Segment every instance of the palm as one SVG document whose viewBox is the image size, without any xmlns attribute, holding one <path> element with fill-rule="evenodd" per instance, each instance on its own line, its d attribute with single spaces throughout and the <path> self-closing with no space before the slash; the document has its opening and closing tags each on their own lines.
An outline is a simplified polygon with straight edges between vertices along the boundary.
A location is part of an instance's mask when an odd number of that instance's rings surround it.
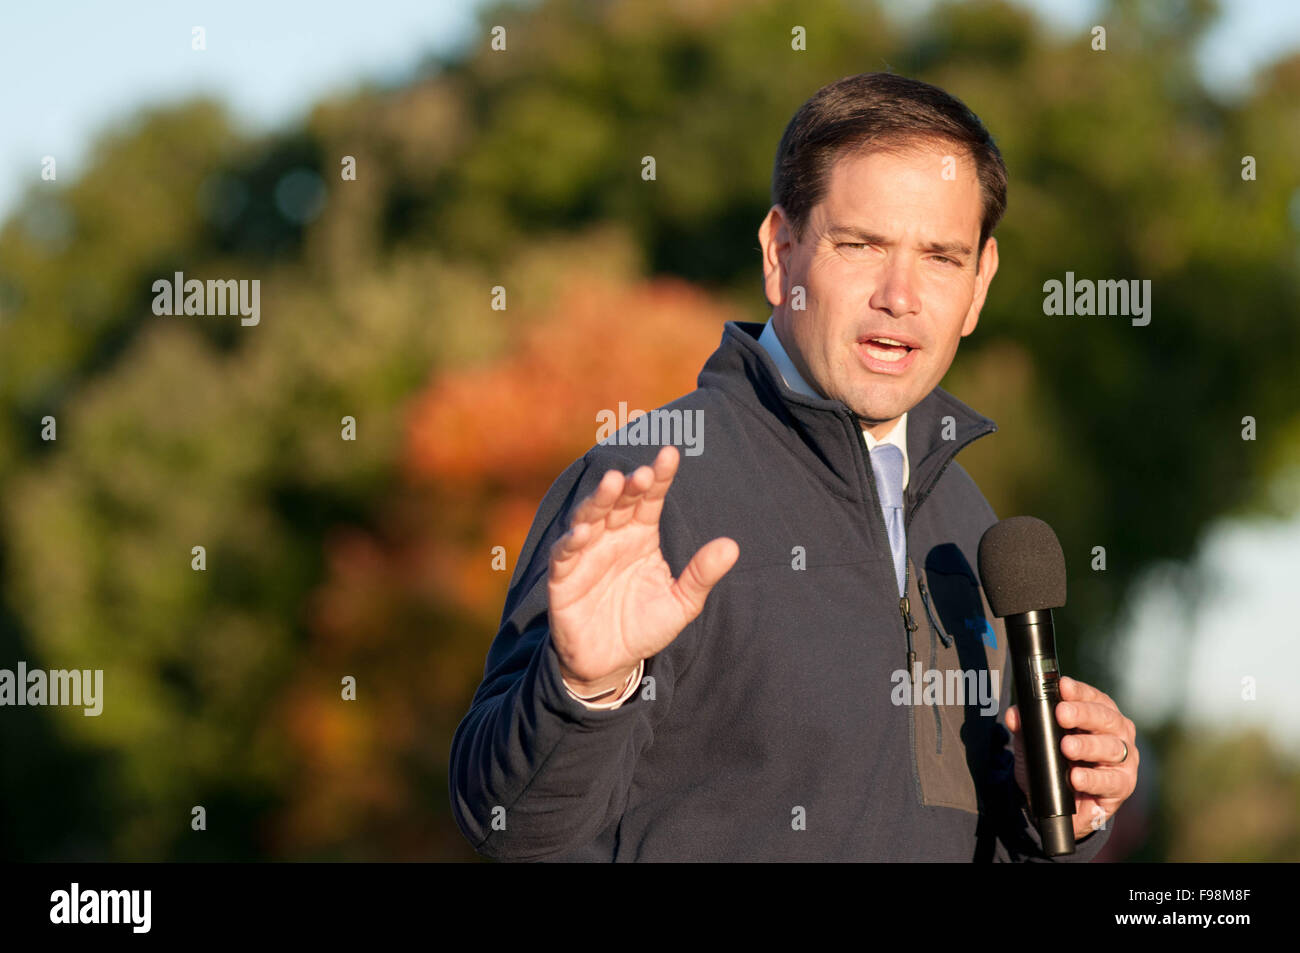
<svg viewBox="0 0 1300 953">
<path fill-rule="evenodd" d="M 570 531 L 553 547 L 548 588 L 552 641 L 563 667 L 583 681 L 593 681 L 630 668 L 665 648 L 701 610 L 707 594 L 738 557 L 738 546 L 726 537 L 714 540 L 698 551 L 677 581 L 660 550 L 659 522 L 666 494 L 677 469 L 678 451 L 668 446 L 658 456 L 653 467 L 642 467 L 626 478 L 617 471 L 608 471 L 595 491 L 575 509 Z"/>
</svg>

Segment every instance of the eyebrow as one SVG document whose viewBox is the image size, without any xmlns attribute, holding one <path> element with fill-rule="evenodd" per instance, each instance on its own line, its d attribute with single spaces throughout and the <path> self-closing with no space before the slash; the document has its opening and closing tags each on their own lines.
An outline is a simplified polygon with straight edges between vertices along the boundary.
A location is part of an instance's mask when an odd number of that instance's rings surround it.
<svg viewBox="0 0 1300 953">
<path fill-rule="evenodd" d="M 827 234 L 832 237 L 845 236 L 864 243 L 887 246 L 895 244 L 882 236 L 857 226 L 845 225 L 834 225 L 827 230 Z M 969 258 L 972 253 L 971 247 L 963 242 L 943 242 L 931 241 L 922 244 L 922 248 L 926 251 L 959 257 Z"/>
</svg>

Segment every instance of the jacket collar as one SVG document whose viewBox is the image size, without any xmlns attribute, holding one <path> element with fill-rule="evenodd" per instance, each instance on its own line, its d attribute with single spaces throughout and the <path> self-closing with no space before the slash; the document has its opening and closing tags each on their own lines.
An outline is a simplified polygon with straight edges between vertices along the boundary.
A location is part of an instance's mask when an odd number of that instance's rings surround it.
<svg viewBox="0 0 1300 953">
<path fill-rule="evenodd" d="M 720 344 L 704 366 L 697 380 L 698 386 L 719 389 L 743 404 L 805 460 L 834 494 L 857 501 L 870 501 L 874 495 L 866 481 L 870 479 L 861 428 L 851 410 L 841 401 L 803 395 L 787 387 L 771 357 L 758 342 L 764 323 L 727 321 Z M 958 451 L 976 439 L 998 430 L 995 424 L 937 386 L 909 411 L 906 424 L 911 474 L 906 495 L 908 514 L 927 496 L 940 475 Z M 944 428 L 948 417 L 953 423 Z"/>
</svg>

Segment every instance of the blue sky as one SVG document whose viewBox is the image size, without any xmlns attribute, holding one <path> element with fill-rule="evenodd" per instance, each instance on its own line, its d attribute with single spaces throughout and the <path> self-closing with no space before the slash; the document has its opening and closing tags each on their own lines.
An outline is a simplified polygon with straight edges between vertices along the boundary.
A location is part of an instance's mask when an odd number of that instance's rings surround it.
<svg viewBox="0 0 1300 953">
<path fill-rule="evenodd" d="M 4 90 L 4 133 L 0 140 L 0 218 L 12 208 L 22 189 L 38 175 L 41 156 L 55 155 L 61 179 L 76 175 L 95 132 L 112 124 L 139 104 L 172 101 L 203 91 L 218 95 L 254 127 L 264 127 L 292 120 L 323 94 L 350 87 L 362 79 L 399 80 L 429 51 L 449 49 L 465 41 L 475 28 L 475 0 L 365 0 L 361 3 L 228 0 L 119 0 L 112 2 L 21 3 L 16 0 L 0 0 L 0 89 Z M 1226 16 L 1202 49 L 1201 62 L 1207 81 L 1223 91 L 1240 90 L 1256 67 L 1300 46 L 1300 3 L 1271 0 L 1225 0 Z M 1020 0 L 1063 29 L 1091 26 L 1101 4 L 1088 0 Z M 191 29 L 198 24 L 206 29 L 207 51 L 191 50 Z M 931 0 L 885 0 L 897 10 L 926 9 Z"/>
<path fill-rule="evenodd" d="M 24 3 L 0 0 L 0 89 L 4 90 L 4 134 L 0 138 L 0 217 L 12 208 L 24 183 L 38 176 L 41 156 L 55 155 L 60 179 L 76 176 L 93 135 L 142 104 L 179 100 L 203 91 L 218 96 L 255 129 L 292 121 L 326 92 L 350 88 L 363 79 L 400 80 L 429 52 L 448 49 L 465 40 L 474 26 L 474 3 L 433 0 L 365 0 L 361 3 L 293 2 L 118 0 L 111 2 Z M 196 25 L 206 29 L 206 51 L 191 49 L 191 31 Z"/>
<path fill-rule="evenodd" d="M 475 27 L 473 0 L 366 0 L 362 3 L 139 0 L 50 4 L 0 0 L 0 88 L 3 92 L 3 133 L 0 137 L 0 219 L 8 213 L 27 184 L 37 181 L 42 156 L 55 155 L 61 181 L 76 176 L 93 136 L 142 104 L 175 101 L 203 91 L 220 97 L 253 129 L 291 122 L 324 94 L 348 89 L 363 80 L 401 81 L 428 52 L 448 50 L 466 41 Z M 1282 673 L 1300 670 L 1300 642 L 1288 597 L 1300 559 L 1300 517 L 1288 525 L 1223 524 L 1209 533 L 1198 564 L 1217 582 L 1196 612 L 1182 612 L 1186 603 L 1155 570 L 1126 628 L 1127 675 L 1112 691 L 1126 712 L 1139 719 L 1178 712 L 1208 726 L 1270 725 L 1275 737 L 1300 757 L 1300 695 L 1279 680 Z M 1201 71 L 1212 88 L 1228 96 L 1243 90 L 1257 68 L 1300 46 L 1300 2 L 1285 0 L 1224 0 L 1225 15 L 1199 52 Z M 1092 26 L 1101 4 L 1085 0 L 1021 0 L 1063 30 Z M 1259 678 L 1257 702 L 1241 701 L 1240 678 L 1249 675 Z M 191 50 L 191 29 L 205 27 L 207 51 Z M 1244 566 L 1275 573 L 1276 579 L 1242 571 Z M 1179 661 L 1176 678 L 1167 675 L 1171 658 Z M 915 9 L 917 4 L 886 0 L 899 9 Z M 1236 608 L 1251 606 L 1251 618 Z"/>
</svg>

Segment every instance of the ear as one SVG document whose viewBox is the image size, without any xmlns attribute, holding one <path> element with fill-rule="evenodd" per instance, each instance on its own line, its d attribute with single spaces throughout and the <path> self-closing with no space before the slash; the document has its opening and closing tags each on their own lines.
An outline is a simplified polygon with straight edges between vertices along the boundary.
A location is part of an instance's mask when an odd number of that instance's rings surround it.
<svg viewBox="0 0 1300 953">
<path fill-rule="evenodd" d="M 765 297 L 775 310 L 785 301 L 785 288 L 788 269 L 788 256 L 792 239 L 788 222 L 781 205 L 773 205 L 761 224 L 758 233 L 762 258 L 764 289 Z"/>
<path fill-rule="evenodd" d="M 962 328 L 961 336 L 966 337 L 974 331 L 987 295 L 988 288 L 997 270 L 998 262 L 997 241 L 991 236 L 986 242 L 980 257 L 973 298 Z"/>
</svg>

